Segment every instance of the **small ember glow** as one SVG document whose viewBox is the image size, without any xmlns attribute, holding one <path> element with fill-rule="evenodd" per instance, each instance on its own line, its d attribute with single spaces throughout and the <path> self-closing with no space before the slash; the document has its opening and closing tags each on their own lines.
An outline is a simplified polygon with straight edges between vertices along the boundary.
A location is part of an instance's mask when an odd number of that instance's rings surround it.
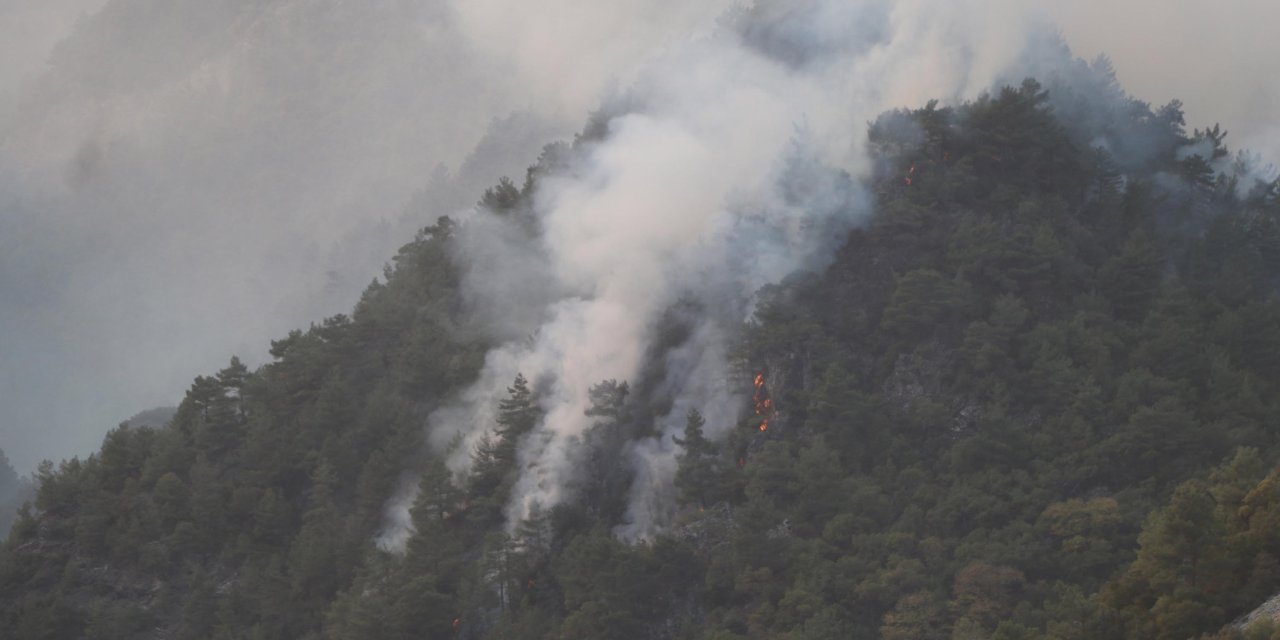
<svg viewBox="0 0 1280 640">
<path fill-rule="evenodd" d="M 916 165 L 912 164 L 909 169 L 906 176 L 904 178 L 904 182 L 908 187 L 914 182 L 912 177 L 916 169 Z"/>
<path fill-rule="evenodd" d="M 768 430 L 769 423 L 775 413 L 774 405 L 772 400 L 769 396 L 764 377 L 764 372 L 759 372 L 754 378 L 753 384 L 754 388 L 752 398 L 754 412 L 761 420 L 759 427 L 760 432 L 764 432 Z"/>
</svg>

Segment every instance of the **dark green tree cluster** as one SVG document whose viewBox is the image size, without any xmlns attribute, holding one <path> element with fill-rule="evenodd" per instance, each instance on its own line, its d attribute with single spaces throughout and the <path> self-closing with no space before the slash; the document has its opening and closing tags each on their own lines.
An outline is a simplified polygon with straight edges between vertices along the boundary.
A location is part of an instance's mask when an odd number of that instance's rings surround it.
<svg viewBox="0 0 1280 640">
<path fill-rule="evenodd" d="M 35 476 L 40 488 L 32 506 L 17 522 L 0 556 L 0 624 L 19 638 L 134 637 L 158 628 L 172 638 L 308 637 L 320 633 L 325 610 L 352 581 L 379 529 L 384 502 L 395 492 L 402 470 L 420 464 L 420 427 L 430 403 L 473 379 L 486 347 L 460 323 L 457 271 L 448 255 L 454 225 L 445 217 L 399 251 L 383 282 L 371 283 L 350 317 L 339 315 L 271 344 L 273 362 L 251 372 L 236 358 L 222 372 L 196 378 L 171 423 L 162 429 L 121 426 L 107 435 L 100 451 L 86 458 L 42 465 Z"/>
</svg>

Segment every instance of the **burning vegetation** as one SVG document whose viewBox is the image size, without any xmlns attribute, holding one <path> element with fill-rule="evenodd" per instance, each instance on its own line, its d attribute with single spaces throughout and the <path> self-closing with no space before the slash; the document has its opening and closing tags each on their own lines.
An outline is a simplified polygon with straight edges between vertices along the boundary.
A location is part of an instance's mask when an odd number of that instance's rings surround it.
<svg viewBox="0 0 1280 640">
<path fill-rule="evenodd" d="M 754 376 L 752 401 L 755 415 L 760 418 L 759 430 L 763 432 L 767 431 L 771 420 L 776 414 L 773 402 L 769 394 L 765 380 L 765 373 L 762 371 Z"/>
</svg>

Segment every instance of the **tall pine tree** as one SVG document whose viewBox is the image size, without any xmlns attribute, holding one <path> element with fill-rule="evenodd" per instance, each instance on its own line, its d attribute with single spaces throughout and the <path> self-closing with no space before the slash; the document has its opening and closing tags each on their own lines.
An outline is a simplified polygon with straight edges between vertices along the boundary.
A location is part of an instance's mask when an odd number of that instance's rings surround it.
<svg viewBox="0 0 1280 640">
<path fill-rule="evenodd" d="M 675 479 L 675 485 L 679 492 L 679 499 L 682 504 L 696 504 L 700 507 L 704 507 L 714 500 L 717 475 L 717 447 L 704 436 L 703 429 L 705 420 L 698 410 L 691 408 L 688 413 L 683 438 L 673 438 L 673 441 L 684 449 L 684 453 L 678 456 L 678 467 Z"/>
</svg>

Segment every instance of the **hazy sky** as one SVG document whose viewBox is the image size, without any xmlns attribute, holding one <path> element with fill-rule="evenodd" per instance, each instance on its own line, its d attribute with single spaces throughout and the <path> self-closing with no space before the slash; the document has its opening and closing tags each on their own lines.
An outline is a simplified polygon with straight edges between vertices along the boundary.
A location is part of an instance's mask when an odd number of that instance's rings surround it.
<svg viewBox="0 0 1280 640">
<path fill-rule="evenodd" d="M 110 427 L 141 409 L 177 402 L 193 376 L 219 369 L 233 353 L 260 363 L 270 339 L 323 316 L 344 311 L 414 226 L 448 210 L 426 211 L 413 195 L 431 187 L 445 210 L 474 200 L 480 186 L 531 163 L 542 141 L 571 134 L 605 91 L 629 83 L 645 59 L 712 28 L 731 1 L 635 0 L 591 4 L 573 0 L 387 0 L 373 3 L 326 0 L 0 0 L 0 445 L 21 472 L 43 459 L 88 453 Z M 1268 30 L 1280 23 L 1280 3 L 1263 0 L 1224 0 L 1211 8 L 1185 0 L 1075 0 L 1043 3 L 1079 56 L 1108 52 L 1123 84 L 1138 97 L 1160 104 L 1176 96 L 1185 102 L 1191 127 L 1220 121 L 1233 132 L 1228 141 L 1280 157 L 1280 45 Z M 956 29 L 998 28 L 1032 3 L 974 0 L 975 18 Z M 441 165 L 457 179 L 440 181 Z M 901 0 L 922 7 L 935 0 Z"/>
<path fill-rule="evenodd" d="M 1200 128 L 1217 121 L 1231 132 L 1226 142 L 1235 147 L 1242 145 L 1262 147 L 1274 162 L 1280 162 L 1280 54 L 1280 38 L 1275 37 L 1280 20 L 1280 3 L 1273 0 L 1224 0 L 1209 4 L 1192 0 L 1075 0 L 1049 3 L 1048 9 L 1077 55 L 1089 59 L 1103 52 L 1111 57 L 1123 86 L 1137 97 L 1160 105 L 1174 97 L 1184 101 L 1189 125 Z"/>
</svg>

